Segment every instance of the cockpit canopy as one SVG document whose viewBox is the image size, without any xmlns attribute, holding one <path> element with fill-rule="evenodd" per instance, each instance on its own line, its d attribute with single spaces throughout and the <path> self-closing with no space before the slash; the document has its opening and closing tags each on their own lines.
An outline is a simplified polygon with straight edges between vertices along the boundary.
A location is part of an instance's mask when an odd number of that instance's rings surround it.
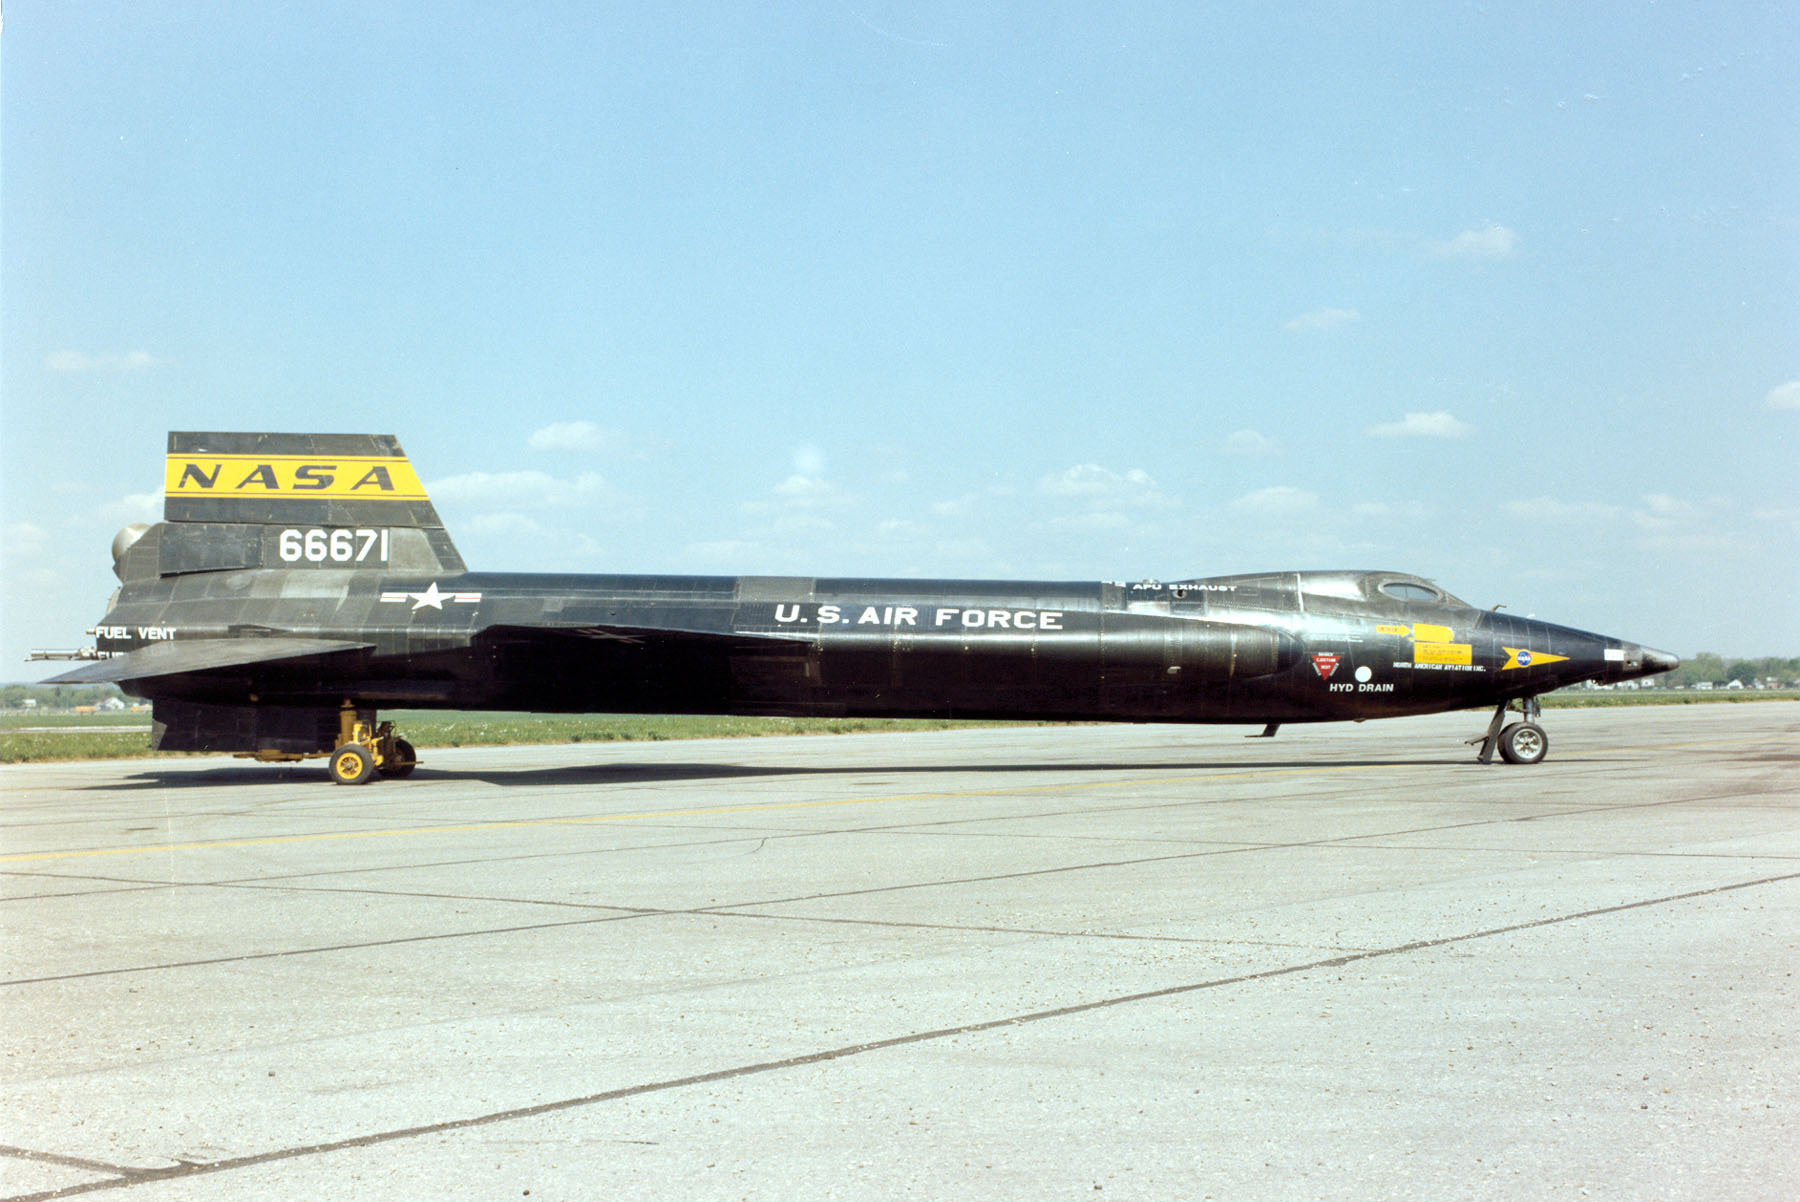
<svg viewBox="0 0 1800 1202">
<path fill-rule="evenodd" d="M 1297 593 L 1304 604 L 1307 599 L 1332 600 L 1364 604 L 1400 603 L 1405 604 L 1431 604 L 1469 608 L 1468 603 L 1442 589 L 1429 580 L 1411 574 L 1387 571 L 1351 571 L 1342 570 L 1251 574 L 1190 580 L 1170 584 L 1169 589 L 1201 591 L 1216 595 L 1220 591 Z"/>
</svg>

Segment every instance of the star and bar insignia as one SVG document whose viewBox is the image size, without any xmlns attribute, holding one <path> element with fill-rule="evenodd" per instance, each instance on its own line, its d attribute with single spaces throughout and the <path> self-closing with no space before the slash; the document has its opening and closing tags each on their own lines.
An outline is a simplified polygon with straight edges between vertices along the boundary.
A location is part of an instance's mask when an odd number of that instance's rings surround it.
<svg viewBox="0 0 1800 1202">
<path fill-rule="evenodd" d="M 434 580 L 423 592 L 392 591 L 381 593 L 379 600 L 383 603 L 401 603 L 412 599 L 414 611 L 429 607 L 442 611 L 446 601 L 458 604 L 473 604 L 481 602 L 481 592 L 443 592 Z"/>
</svg>

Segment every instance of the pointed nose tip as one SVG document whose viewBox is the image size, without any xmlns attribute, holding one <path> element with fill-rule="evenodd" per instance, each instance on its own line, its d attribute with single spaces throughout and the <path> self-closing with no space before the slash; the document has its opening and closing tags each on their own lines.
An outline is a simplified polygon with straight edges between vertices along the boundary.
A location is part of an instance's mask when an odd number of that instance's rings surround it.
<svg viewBox="0 0 1800 1202">
<path fill-rule="evenodd" d="M 1643 654 L 1644 673 L 1648 675 L 1672 671 L 1681 665 L 1680 657 L 1670 653 L 1644 647 Z"/>
</svg>

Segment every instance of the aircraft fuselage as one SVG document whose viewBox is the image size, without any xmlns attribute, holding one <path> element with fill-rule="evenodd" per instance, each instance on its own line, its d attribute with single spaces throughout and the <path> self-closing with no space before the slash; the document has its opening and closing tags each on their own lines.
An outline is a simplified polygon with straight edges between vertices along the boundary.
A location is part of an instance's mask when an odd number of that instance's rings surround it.
<svg viewBox="0 0 1800 1202">
<path fill-rule="evenodd" d="M 121 530 L 112 551 L 121 586 L 94 633 L 93 663 L 55 679 L 62 682 L 110 681 L 155 703 L 154 746 L 166 750 L 234 751 L 270 760 L 330 754 L 333 779 L 348 784 L 411 772 L 417 757 L 377 707 L 562 711 L 1262 723 L 1358 720 L 1519 702 L 1527 720 L 1505 731 L 1498 708 L 1480 754 L 1536 763 L 1548 745 L 1532 718 L 1537 694 L 1580 681 L 1620 681 L 1674 668 L 1675 657 L 1609 637 L 1472 607 L 1415 575 L 1366 571 L 1279 572 L 1158 583 L 520 574 L 469 572 L 397 441 L 388 435 L 176 432 L 169 434 L 163 522 Z"/>
<path fill-rule="evenodd" d="M 1222 577 L 1169 584 L 721 577 L 587 576 L 478 573 L 422 578 L 345 571 L 276 569 L 151 580 L 129 588 L 97 630 L 100 652 L 113 655 L 160 643 L 245 638 L 257 630 L 366 644 L 362 650 L 258 663 L 254 671 L 156 676 L 125 684 L 139 695 L 226 704 L 338 705 L 342 703 L 553 711 L 1082 719 L 1225 723 L 1364 719 L 1489 705 L 1585 680 L 1611 682 L 1659 669 L 1640 647 L 1620 640 L 1443 600 L 1399 600 L 1380 590 L 1430 586 L 1396 573 L 1324 572 Z"/>
</svg>

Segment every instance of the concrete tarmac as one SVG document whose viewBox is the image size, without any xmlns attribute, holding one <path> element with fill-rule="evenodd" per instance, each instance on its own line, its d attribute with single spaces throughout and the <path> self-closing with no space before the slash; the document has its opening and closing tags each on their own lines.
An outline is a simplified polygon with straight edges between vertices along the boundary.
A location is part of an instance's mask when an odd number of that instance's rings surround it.
<svg viewBox="0 0 1800 1202">
<path fill-rule="evenodd" d="M 1768 703 L 1548 712 L 1550 759 L 1532 768 L 1471 762 L 1483 714 L 1283 730 L 1276 740 L 1243 739 L 1245 728 L 1077 727 L 430 752 L 411 780 L 337 788 L 317 762 L 291 769 L 215 757 L 7 767 L 1 777 L 0 1196 L 152 1199 L 666 1198 L 690 1199 L 1794 1199 L 1800 1189 L 1800 704 Z"/>
</svg>

